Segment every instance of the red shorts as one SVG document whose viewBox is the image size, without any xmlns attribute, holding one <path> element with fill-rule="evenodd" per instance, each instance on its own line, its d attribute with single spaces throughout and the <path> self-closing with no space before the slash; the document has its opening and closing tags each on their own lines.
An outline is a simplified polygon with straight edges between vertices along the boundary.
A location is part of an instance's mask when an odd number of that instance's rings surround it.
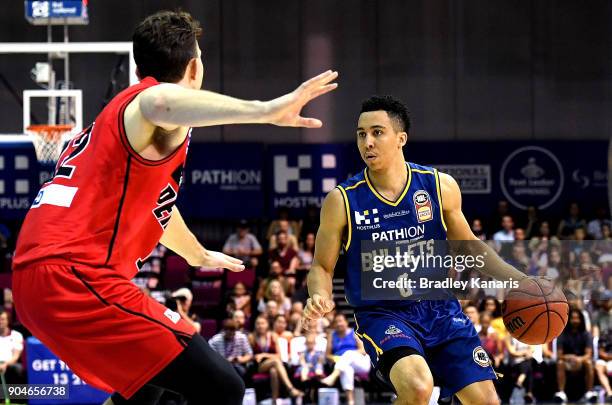
<svg viewBox="0 0 612 405">
<path fill-rule="evenodd" d="M 116 391 L 126 398 L 130 397 L 174 359 L 184 349 L 196 330 L 175 312 L 170 310 L 142 292 L 139 288 L 110 268 L 93 268 L 81 265 L 47 264 L 34 264 L 15 271 L 13 275 L 13 292 L 17 313 L 21 322 L 43 343 L 87 383 L 108 392 Z"/>
</svg>

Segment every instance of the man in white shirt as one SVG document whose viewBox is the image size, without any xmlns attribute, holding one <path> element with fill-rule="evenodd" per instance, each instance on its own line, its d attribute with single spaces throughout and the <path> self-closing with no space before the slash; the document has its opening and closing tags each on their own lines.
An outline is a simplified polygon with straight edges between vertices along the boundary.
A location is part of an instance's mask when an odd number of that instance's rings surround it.
<svg viewBox="0 0 612 405">
<path fill-rule="evenodd" d="M 8 313 L 4 310 L 0 308 L 0 373 L 5 374 L 8 383 L 18 383 L 23 381 L 23 367 L 19 361 L 23 350 L 23 337 L 20 332 L 10 329 L 9 326 Z"/>
</svg>

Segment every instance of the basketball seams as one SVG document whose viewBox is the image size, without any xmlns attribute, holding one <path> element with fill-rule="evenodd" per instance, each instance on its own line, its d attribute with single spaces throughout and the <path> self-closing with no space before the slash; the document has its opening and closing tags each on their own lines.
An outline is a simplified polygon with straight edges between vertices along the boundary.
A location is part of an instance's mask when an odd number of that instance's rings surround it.
<svg viewBox="0 0 612 405">
<path fill-rule="evenodd" d="M 508 313 L 503 316 L 504 318 L 522 310 L 532 308 L 540 305 L 544 305 L 544 303 L 540 302 L 539 303 L 533 304 L 526 306 L 520 308 Z M 564 301 L 547 301 L 551 304 L 560 303 L 567 303 Z"/>
<path fill-rule="evenodd" d="M 548 302 L 547 297 L 544 293 L 542 287 L 537 279 L 533 279 L 541 291 L 543 295 L 545 303 L 546 309 L 547 319 L 547 323 L 546 334 L 544 340 L 544 342 L 546 342 L 550 333 L 550 318 Z M 554 286 L 552 290 L 551 288 L 551 294 L 554 290 Z"/>
<path fill-rule="evenodd" d="M 531 322 L 526 326 L 526 328 L 516 339 L 522 342 L 521 338 L 529 331 L 531 327 L 538 319 L 540 317 L 547 312 L 543 311 L 533 318 Z M 543 340 L 545 341 L 541 343 L 536 343 L 538 344 L 542 344 L 547 340 Z M 529 344 L 536 344 L 534 343 L 528 343 Z M 524 343 L 526 343 L 527 342 L 523 342 Z M 544 304 L 539 304 L 542 305 Z"/>
</svg>

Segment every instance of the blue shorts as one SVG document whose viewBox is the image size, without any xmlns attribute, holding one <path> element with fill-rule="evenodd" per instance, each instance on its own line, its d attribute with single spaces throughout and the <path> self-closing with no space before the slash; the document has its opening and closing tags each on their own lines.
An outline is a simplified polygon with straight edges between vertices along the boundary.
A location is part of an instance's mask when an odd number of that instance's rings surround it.
<svg viewBox="0 0 612 405">
<path fill-rule="evenodd" d="M 441 387 L 441 398 L 449 397 L 473 382 L 496 379 L 496 375 L 472 323 L 462 311 L 459 302 L 455 300 L 435 301 L 422 300 L 395 308 L 381 307 L 355 308 L 356 333 L 361 339 L 374 367 L 379 366 L 379 360 L 385 352 L 398 347 L 408 347 L 413 349 L 425 358 L 434 378 L 435 384 Z M 392 385 L 387 379 L 386 384 Z"/>
</svg>

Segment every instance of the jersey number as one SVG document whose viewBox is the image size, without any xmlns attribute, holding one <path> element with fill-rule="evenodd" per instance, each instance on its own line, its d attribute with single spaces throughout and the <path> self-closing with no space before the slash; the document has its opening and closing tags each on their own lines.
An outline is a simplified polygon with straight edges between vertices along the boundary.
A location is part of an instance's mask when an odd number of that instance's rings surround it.
<svg viewBox="0 0 612 405">
<path fill-rule="evenodd" d="M 81 154 L 87 147 L 90 140 L 90 136 L 94 126 L 94 123 L 90 126 L 72 140 L 69 143 L 59 160 L 53 177 L 50 181 L 57 177 L 66 178 L 71 179 L 76 169 L 75 165 L 70 165 L 69 162 Z M 64 156 L 68 150 L 72 149 L 68 156 Z"/>
</svg>

